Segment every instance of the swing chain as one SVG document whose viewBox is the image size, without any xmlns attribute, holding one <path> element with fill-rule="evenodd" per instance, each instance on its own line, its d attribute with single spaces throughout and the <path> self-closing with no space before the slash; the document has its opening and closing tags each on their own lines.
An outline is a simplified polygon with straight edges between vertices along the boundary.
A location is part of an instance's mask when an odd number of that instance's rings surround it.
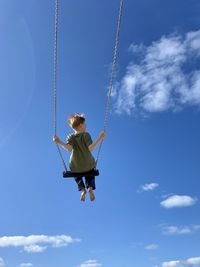
<svg viewBox="0 0 200 267">
<path fill-rule="evenodd" d="M 120 0 L 120 5 L 118 18 L 117 27 L 117 31 L 116 35 L 115 44 L 114 50 L 113 57 L 112 67 L 110 80 L 109 85 L 108 95 L 107 99 L 105 115 L 104 121 L 104 125 L 103 128 L 105 132 L 106 130 L 108 120 L 110 107 L 111 97 L 113 86 L 115 80 L 116 74 L 116 69 L 118 52 L 119 44 L 120 31 L 121 27 L 121 21 L 123 9 L 123 0 Z M 97 151 L 96 166 L 97 166 L 103 142 L 103 138 L 99 146 L 98 153 Z"/>
<path fill-rule="evenodd" d="M 58 55 L 57 57 L 58 49 L 58 20 L 59 4 L 59 0 L 56 0 L 55 5 L 55 24 L 54 41 L 54 135 L 56 135 L 57 131 L 57 67 Z M 67 173 L 67 168 L 63 157 L 59 146 L 56 144 L 57 149 L 62 162 L 64 168 Z"/>
<path fill-rule="evenodd" d="M 58 33 L 58 0 L 56 0 L 55 5 L 55 23 L 54 40 L 54 132 L 55 136 L 57 132 L 57 63 L 58 59 L 57 54 Z"/>
</svg>

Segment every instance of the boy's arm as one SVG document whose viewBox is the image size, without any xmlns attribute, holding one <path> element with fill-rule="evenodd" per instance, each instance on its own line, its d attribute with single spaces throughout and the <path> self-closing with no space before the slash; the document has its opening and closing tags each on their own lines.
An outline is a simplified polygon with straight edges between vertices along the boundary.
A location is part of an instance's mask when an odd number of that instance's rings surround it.
<svg viewBox="0 0 200 267">
<path fill-rule="evenodd" d="M 66 144 L 60 140 L 60 142 L 58 144 L 65 149 L 70 152 L 72 151 L 72 146 L 68 144 Z"/>
<path fill-rule="evenodd" d="M 60 140 L 57 136 L 53 136 L 53 141 L 57 144 L 64 148 L 65 149 L 70 152 L 72 151 L 72 146 L 68 144 L 66 144 Z"/>
<path fill-rule="evenodd" d="M 90 145 L 88 147 L 90 151 L 94 150 L 101 141 L 102 141 L 106 134 L 105 131 L 102 131 L 100 135 L 97 140 Z"/>
</svg>

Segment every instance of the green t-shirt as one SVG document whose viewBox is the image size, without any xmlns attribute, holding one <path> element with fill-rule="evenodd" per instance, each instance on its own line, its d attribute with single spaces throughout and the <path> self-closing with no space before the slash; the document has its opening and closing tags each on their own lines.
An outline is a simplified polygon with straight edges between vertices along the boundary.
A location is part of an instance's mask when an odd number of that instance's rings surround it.
<svg viewBox="0 0 200 267">
<path fill-rule="evenodd" d="M 76 172 L 85 172 L 95 168 L 95 160 L 90 151 L 88 147 L 88 146 L 92 144 L 92 140 L 90 134 L 87 132 L 83 132 L 81 133 L 77 133 L 71 134 L 67 136 L 67 144 L 71 145 L 73 149 L 70 157 L 70 161 L 69 166 L 71 171 Z"/>
</svg>

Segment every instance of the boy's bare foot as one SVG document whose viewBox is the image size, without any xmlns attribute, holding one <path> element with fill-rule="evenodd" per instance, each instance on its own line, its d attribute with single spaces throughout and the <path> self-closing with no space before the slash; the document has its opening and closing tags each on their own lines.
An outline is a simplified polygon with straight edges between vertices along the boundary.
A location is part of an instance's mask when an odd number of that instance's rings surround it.
<svg viewBox="0 0 200 267">
<path fill-rule="evenodd" d="M 85 201 L 86 196 L 86 192 L 87 193 L 85 189 L 83 190 L 82 191 L 80 198 L 81 201 Z"/>
<path fill-rule="evenodd" d="M 95 199 L 95 196 L 93 191 L 92 188 L 89 188 L 89 191 L 88 189 L 89 193 L 91 202 L 92 201 L 96 200 Z"/>
</svg>

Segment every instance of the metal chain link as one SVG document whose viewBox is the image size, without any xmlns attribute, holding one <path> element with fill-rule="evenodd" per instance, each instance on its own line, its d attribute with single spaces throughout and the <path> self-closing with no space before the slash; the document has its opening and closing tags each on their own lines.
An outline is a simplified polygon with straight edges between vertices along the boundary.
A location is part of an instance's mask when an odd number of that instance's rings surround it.
<svg viewBox="0 0 200 267">
<path fill-rule="evenodd" d="M 55 21 L 54 38 L 54 133 L 56 136 L 57 130 L 57 52 L 58 34 L 58 0 L 56 0 L 55 5 Z"/>
<path fill-rule="evenodd" d="M 58 24 L 59 0 L 56 0 L 55 3 L 55 24 L 54 41 L 54 135 L 58 134 L 57 133 L 57 64 L 58 58 L 57 54 L 58 48 L 57 50 L 58 44 Z M 63 157 L 59 146 L 56 144 L 57 149 L 62 162 L 64 168 L 67 173 L 67 168 Z"/>
<path fill-rule="evenodd" d="M 121 26 L 121 22 L 123 7 L 123 0 L 120 0 L 120 6 L 118 18 L 117 27 L 117 31 L 116 35 L 115 44 L 114 50 L 112 67 L 110 80 L 109 84 L 109 88 L 107 100 L 106 107 L 105 115 L 103 128 L 105 132 L 106 130 L 109 114 L 111 97 L 113 86 L 114 81 L 116 76 L 116 68 L 118 52 L 119 42 L 120 30 Z M 96 166 L 97 166 L 103 142 L 103 138 L 99 146 L 98 153 L 97 151 Z"/>
</svg>

